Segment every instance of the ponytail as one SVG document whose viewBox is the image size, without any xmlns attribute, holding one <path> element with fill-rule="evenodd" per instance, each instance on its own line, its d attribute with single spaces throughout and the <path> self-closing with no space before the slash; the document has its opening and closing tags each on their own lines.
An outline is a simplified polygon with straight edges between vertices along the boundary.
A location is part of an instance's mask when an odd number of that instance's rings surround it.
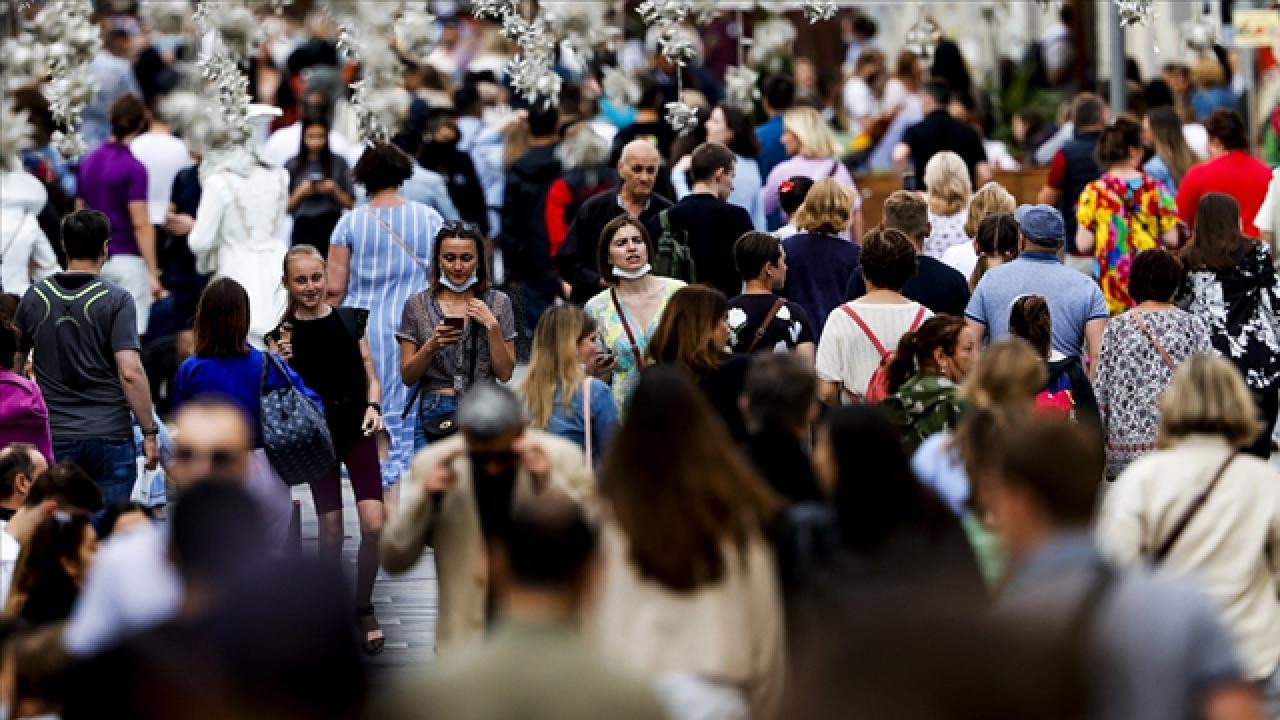
<svg viewBox="0 0 1280 720">
<path fill-rule="evenodd" d="M 934 351 L 941 348 L 948 357 L 954 355 L 962 332 L 966 326 L 964 318 L 948 315 L 938 315 L 926 321 L 915 331 L 905 333 L 901 338 L 889 364 L 886 368 L 889 394 L 895 393 L 912 378 L 926 372 L 939 373 L 934 357 Z"/>
<path fill-rule="evenodd" d="M 1028 341 L 1040 356 L 1047 360 L 1051 352 L 1052 343 L 1050 310 L 1044 297 L 1037 295 L 1026 295 L 1016 299 L 1011 309 L 1009 320 L 1009 332 Z"/>
<path fill-rule="evenodd" d="M 917 333 L 909 331 L 901 337 L 901 338 L 889 364 L 886 369 L 888 380 L 888 390 L 890 394 L 896 393 L 899 389 L 919 371 Z"/>
</svg>

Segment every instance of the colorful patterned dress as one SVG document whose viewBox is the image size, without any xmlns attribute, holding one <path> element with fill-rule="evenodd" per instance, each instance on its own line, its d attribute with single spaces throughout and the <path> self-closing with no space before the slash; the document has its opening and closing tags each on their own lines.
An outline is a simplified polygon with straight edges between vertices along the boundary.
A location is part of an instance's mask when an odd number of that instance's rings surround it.
<svg viewBox="0 0 1280 720">
<path fill-rule="evenodd" d="M 643 359 L 636 357 L 620 318 L 612 301 L 609 290 L 604 290 L 585 303 L 584 312 L 595 321 L 600 338 L 617 359 L 612 380 L 612 390 L 620 412 L 624 412 L 639 375 L 638 370 L 644 367 Z M 638 349 L 642 356 L 647 353 L 649 341 L 659 322 L 669 300 L 685 283 L 676 279 L 660 278 L 666 283 L 659 306 L 648 326 L 642 329 L 628 311 L 624 309 Z"/>
<path fill-rule="evenodd" d="M 1078 225 L 1094 234 L 1095 255 L 1099 268 L 1099 282 L 1112 317 L 1136 305 L 1128 293 L 1130 265 L 1138 253 L 1158 246 L 1162 235 L 1177 224 L 1177 210 L 1174 197 L 1162 183 L 1144 174 L 1128 179 L 1106 174 L 1086 186 L 1080 196 L 1076 210 Z"/>
</svg>

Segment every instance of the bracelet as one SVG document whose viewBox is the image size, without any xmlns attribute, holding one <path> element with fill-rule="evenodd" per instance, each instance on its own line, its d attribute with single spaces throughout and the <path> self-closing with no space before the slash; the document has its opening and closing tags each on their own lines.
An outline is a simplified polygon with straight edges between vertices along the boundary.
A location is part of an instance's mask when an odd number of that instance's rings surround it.
<svg viewBox="0 0 1280 720">
<path fill-rule="evenodd" d="M 382 415 L 382 408 L 380 402 L 372 401 L 367 402 L 367 407 L 373 409 L 380 415 Z"/>
</svg>

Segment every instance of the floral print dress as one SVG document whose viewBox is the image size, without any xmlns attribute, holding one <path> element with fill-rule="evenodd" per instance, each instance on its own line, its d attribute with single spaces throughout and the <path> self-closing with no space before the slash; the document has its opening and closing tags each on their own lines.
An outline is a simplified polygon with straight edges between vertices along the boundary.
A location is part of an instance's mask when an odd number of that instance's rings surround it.
<svg viewBox="0 0 1280 720">
<path fill-rule="evenodd" d="M 1239 254 L 1236 268 L 1223 271 L 1193 271 L 1188 273 L 1175 299 L 1178 306 L 1199 317 L 1208 325 L 1211 343 L 1215 349 L 1237 366 L 1251 391 L 1273 390 L 1280 384 L 1280 291 L 1270 249 L 1266 244 L 1251 242 L 1249 247 Z"/>
<path fill-rule="evenodd" d="M 1106 174 L 1085 187 L 1079 198 L 1076 213 L 1079 226 L 1093 233 L 1096 259 L 1099 267 L 1099 282 L 1111 315 L 1116 316 L 1135 305 L 1128 293 L 1130 267 L 1134 258 L 1140 252 L 1157 247 L 1163 234 L 1177 225 L 1175 198 L 1162 183 L 1144 174 L 1128 179 Z M 1067 238 L 1068 243 L 1074 242 L 1074 238 Z"/>
<path fill-rule="evenodd" d="M 666 285 L 663 290 L 659 306 L 648 326 L 642 329 L 628 311 L 626 320 L 632 332 L 641 358 L 637 357 L 631 346 L 630 340 L 611 298 L 611 290 L 605 290 L 591 298 L 584 306 L 585 313 L 595 321 L 599 336 L 606 347 L 617 359 L 611 383 L 614 397 L 620 411 L 624 411 L 634 385 L 638 382 L 639 370 L 644 367 L 643 357 L 647 352 L 649 341 L 659 322 L 663 312 L 672 295 L 686 284 L 682 281 L 662 277 Z"/>
</svg>

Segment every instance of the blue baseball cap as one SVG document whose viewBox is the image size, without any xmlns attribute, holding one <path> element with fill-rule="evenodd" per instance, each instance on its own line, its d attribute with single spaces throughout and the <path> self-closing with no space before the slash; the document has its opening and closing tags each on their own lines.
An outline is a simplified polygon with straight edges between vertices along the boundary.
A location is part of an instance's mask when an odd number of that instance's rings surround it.
<svg viewBox="0 0 1280 720">
<path fill-rule="evenodd" d="M 1016 209 L 1014 216 L 1020 227 L 1021 233 L 1038 245 L 1049 247 L 1059 247 L 1065 242 L 1065 227 L 1061 213 L 1054 207 L 1043 204 L 1023 204 Z"/>
</svg>

